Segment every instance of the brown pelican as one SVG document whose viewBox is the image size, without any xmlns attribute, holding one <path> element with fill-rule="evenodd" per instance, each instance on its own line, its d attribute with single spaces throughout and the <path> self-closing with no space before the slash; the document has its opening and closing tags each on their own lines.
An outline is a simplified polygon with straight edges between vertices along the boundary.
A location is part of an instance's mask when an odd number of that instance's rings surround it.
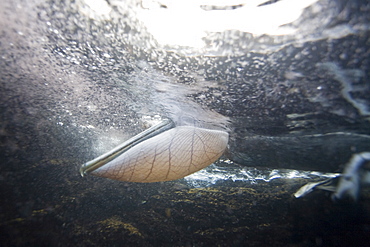
<svg viewBox="0 0 370 247">
<path fill-rule="evenodd" d="M 167 181 L 179 179 L 202 169 L 208 166 L 214 162 L 223 154 L 227 147 L 229 135 L 224 131 L 206 129 L 189 126 L 182 126 L 174 127 L 174 123 L 170 120 L 165 120 L 160 123 L 144 131 L 125 142 L 121 145 L 97 158 L 82 165 L 80 172 L 82 176 L 88 173 L 98 176 L 117 180 L 135 182 L 152 182 Z"/>
</svg>

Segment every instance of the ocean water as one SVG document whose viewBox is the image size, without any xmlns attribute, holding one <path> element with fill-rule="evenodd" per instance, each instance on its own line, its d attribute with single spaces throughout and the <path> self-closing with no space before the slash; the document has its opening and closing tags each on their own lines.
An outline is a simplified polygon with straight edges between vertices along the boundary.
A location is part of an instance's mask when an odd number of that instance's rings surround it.
<svg viewBox="0 0 370 247">
<path fill-rule="evenodd" d="M 182 1 L 34 1 L 1 1 L 0 20 L 0 107 L 1 167 L 0 242 L 2 246 L 287 246 L 364 246 L 369 239 L 369 193 L 364 187 L 357 202 L 349 200 L 332 201 L 331 192 L 318 190 L 302 198 L 292 196 L 304 184 L 334 177 L 341 173 L 353 154 L 370 151 L 369 18 L 369 4 L 365 1 L 332 0 L 203 2 Z M 205 169 L 179 180 L 147 184 L 122 182 L 90 176 L 82 178 L 78 171 L 82 163 L 99 156 L 166 117 L 179 124 L 227 131 L 230 136 L 228 150 L 220 160 Z"/>
</svg>

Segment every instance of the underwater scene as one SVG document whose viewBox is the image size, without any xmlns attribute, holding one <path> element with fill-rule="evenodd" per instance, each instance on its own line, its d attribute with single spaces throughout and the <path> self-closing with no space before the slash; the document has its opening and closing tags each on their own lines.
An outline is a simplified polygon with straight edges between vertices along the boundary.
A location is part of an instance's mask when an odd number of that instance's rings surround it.
<svg viewBox="0 0 370 247">
<path fill-rule="evenodd" d="M 0 246 L 184 246 L 369 246 L 370 239 L 370 2 L 361 0 L 41 0 L 1 0 L 0 8 Z"/>
</svg>

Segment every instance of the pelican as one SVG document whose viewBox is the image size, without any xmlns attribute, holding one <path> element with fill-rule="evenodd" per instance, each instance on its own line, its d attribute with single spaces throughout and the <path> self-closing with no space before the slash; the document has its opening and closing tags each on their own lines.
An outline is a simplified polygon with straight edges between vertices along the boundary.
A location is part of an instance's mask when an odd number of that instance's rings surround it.
<svg viewBox="0 0 370 247">
<path fill-rule="evenodd" d="M 110 151 L 82 165 L 79 172 L 83 175 L 90 174 L 111 179 L 123 181 L 147 183 L 154 182 L 177 180 L 200 170 L 208 166 L 220 158 L 225 151 L 227 147 L 229 137 L 228 133 L 224 131 L 207 129 L 190 126 L 175 126 L 172 120 L 163 120 L 162 122 L 142 132 Z"/>
</svg>

